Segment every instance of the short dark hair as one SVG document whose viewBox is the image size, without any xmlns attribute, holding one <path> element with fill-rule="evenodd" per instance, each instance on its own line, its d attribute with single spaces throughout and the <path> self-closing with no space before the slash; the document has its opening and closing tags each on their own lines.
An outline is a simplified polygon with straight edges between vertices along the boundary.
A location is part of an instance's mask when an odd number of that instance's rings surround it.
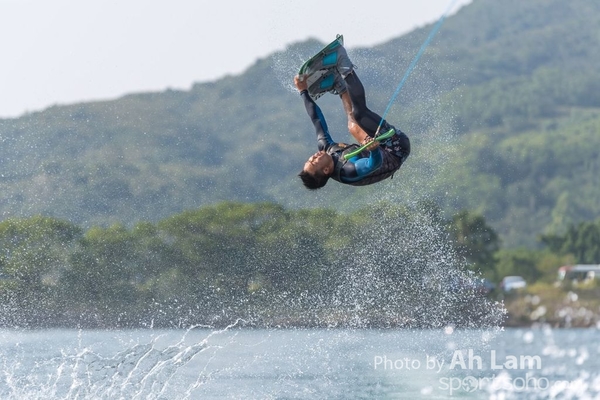
<svg viewBox="0 0 600 400">
<path fill-rule="evenodd" d="M 310 174 L 303 169 L 298 175 L 301 179 L 305 187 L 312 190 L 315 190 L 325 186 L 331 175 L 325 175 L 321 173 Z"/>
</svg>

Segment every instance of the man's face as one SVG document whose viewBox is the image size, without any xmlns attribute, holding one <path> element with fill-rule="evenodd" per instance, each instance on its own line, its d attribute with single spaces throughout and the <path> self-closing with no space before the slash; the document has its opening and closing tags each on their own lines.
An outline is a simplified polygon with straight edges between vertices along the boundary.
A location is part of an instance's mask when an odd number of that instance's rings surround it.
<svg viewBox="0 0 600 400">
<path fill-rule="evenodd" d="M 310 157 L 304 165 L 304 171 L 308 172 L 309 174 L 313 175 L 318 172 L 320 172 L 325 175 L 329 175 L 333 170 L 333 160 L 330 155 L 323 151 L 319 151 Z"/>
</svg>

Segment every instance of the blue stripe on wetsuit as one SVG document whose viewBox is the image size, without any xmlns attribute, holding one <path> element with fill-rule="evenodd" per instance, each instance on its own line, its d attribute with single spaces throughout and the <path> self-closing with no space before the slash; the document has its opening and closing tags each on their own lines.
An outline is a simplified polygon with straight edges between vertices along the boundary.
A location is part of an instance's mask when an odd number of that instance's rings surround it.
<svg viewBox="0 0 600 400">
<path fill-rule="evenodd" d="M 308 114 L 311 119 L 316 131 L 318 150 L 325 150 L 335 143 L 329 133 L 328 127 L 321 110 L 315 102 L 311 99 L 306 90 L 300 93 L 304 101 L 305 107 Z"/>
<path fill-rule="evenodd" d="M 343 168 L 343 180 L 346 182 L 355 182 L 364 178 L 376 170 L 381 167 L 383 160 L 381 150 L 378 148 L 370 152 L 370 157 L 365 157 L 355 156 L 346 162 Z M 302 91 L 300 94 L 303 99 L 307 113 L 311 119 L 316 130 L 318 150 L 326 150 L 335 143 L 330 135 L 327 124 L 320 108 L 310 97 L 307 91 Z"/>
<path fill-rule="evenodd" d="M 349 182 L 355 182 L 360 180 L 364 178 L 381 167 L 383 160 L 380 148 L 377 148 L 370 152 L 370 156 L 368 158 L 356 156 L 349 159 L 347 164 L 352 163 L 356 172 L 356 177 L 352 177 L 347 174 L 344 177 L 344 181 Z"/>
</svg>

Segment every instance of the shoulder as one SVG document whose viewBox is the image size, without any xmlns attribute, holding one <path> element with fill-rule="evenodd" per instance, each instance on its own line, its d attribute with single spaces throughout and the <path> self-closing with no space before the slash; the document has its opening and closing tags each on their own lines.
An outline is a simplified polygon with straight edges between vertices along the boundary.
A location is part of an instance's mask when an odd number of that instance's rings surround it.
<svg viewBox="0 0 600 400">
<path fill-rule="evenodd" d="M 329 144 L 327 149 L 326 151 L 331 154 L 336 153 L 341 153 L 345 150 L 351 145 L 344 143 L 342 143 L 334 142 Z"/>
</svg>

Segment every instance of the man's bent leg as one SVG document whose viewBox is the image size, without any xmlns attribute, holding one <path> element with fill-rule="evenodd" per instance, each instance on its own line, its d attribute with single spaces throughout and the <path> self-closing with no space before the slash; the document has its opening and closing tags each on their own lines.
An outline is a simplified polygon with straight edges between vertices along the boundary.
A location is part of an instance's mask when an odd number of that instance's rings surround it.
<svg viewBox="0 0 600 400">
<path fill-rule="evenodd" d="M 352 114 L 354 119 L 359 126 L 372 137 L 376 134 L 377 129 L 382 119 L 379 115 L 372 111 L 367 107 L 365 90 L 362 83 L 356 74 L 356 71 L 353 71 L 345 77 L 345 80 L 352 106 Z"/>
<path fill-rule="evenodd" d="M 340 95 L 341 100 L 347 117 L 347 125 L 349 133 L 353 136 L 358 143 L 363 143 L 365 139 L 370 136 L 367 132 L 362 129 L 354 118 L 352 102 L 348 90 Z"/>
</svg>

